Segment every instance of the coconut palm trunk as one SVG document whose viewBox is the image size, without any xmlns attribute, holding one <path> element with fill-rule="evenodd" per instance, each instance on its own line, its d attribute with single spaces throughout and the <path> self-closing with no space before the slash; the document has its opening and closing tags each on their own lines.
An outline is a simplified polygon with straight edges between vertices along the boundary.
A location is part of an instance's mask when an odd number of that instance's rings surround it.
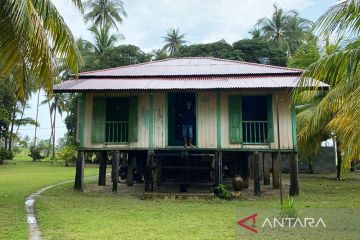
<svg viewBox="0 0 360 240">
<path fill-rule="evenodd" d="M 6 148 L 10 151 L 12 150 L 13 136 L 14 127 L 16 118 L 16 102 L 13 108 L 13 111 L 11 119 L 11 124 L 10 128 L 9 137 L 8 148 Z"/>
<path fill-rule="evenodd" d="M 52 129 L 53 127 L 52 134 L 52 138 L 53 136 L 52 143 L 52 158 L 56 157 L 55 156 L 55 146 L 56 134 L 55 136 L 56 132 L 56 116 L 57 104 L 57 100 L 55 97 L 54 104 L 54 111 L 53 118 Z"/>
<path fill-rule="evenodd" d="M 37 133 L 38 119 L 39 105 L 40 95 L 41 89 L 39 89 L 38 92 L 37 99 L 36 114 L 35 122 L 36 122 L 34 133 L 34 145 L 36 148 L 37 138 Z"/>
</svg>

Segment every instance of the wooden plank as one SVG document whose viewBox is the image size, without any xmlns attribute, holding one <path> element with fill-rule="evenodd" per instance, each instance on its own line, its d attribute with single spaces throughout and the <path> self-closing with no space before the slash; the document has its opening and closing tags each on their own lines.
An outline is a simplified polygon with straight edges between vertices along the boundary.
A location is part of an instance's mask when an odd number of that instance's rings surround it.
<svg viewBox="0 0 360 240">
<path fill-rule="evenodd" d="M 74 185 L 74 189 L 77 190 L 83 191 L 83 187 L 84 171 L 85 159 L 85 155 L 84 151 L 79 151 L 78 154 L 76 166 L 75 180 Z"/>
<path fill-rule="evenodd" d="M 106 169 L 107 155 L 107 151 L 103 151 L 99 153 L 98 152 L 99 158 L 99 172 L 98 185 L 101 186 L 105 186 L 106 184 Z"/>
<path fill-rule="evenodd" d="M 112 190 L 113 192 L 117 192 L 118 188 L 119 169 L 119 167 L 120 152 L 116 151 L 113 153 L 112 162 Z"/>
<path fill-rule="evenodd" d="M 299 195 L 299 191 L 298 176 L 298 153 L 294 153 L 290 154 L 292 155 L 289 162 L 290 162 L 289 171 L 290 169 L 290 184 L 289 195 L 291 196 L 295 196 Z"/>
</svg>

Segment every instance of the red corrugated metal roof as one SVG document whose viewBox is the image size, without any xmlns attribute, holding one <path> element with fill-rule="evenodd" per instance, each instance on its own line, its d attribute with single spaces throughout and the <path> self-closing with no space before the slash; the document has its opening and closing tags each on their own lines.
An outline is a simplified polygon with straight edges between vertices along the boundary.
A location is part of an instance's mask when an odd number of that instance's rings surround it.
<svg viewBox="0 0 360 240">
<path fill-rule="evenodd" d="M 197 76 L 230 75 L 242 75 L 275 74 L 301 74 L 302 70 L 252 63 L 237 61 L 205 57 L 200 57 L 198 58 L 175 58 L 138 64 L 107 69 L 87 72 L 80 73 L 79 77 L 96 76 L 108 77 L 113 76 L 124 77 L 157 76 Z"/>
<path fill-rule="evenodd" d="M 300 77 L 294 76 L 272 76 L 252 77 L 248 76 L 246 77 L 204 77 L 178 78 L 123 78 L 119 79 L 107 78 L 96 78 L 82 79 L 66 81 L 54 87 L 54 92 L 70 92 L 93 91 L 98 91 L 135 90 L 185 90 L 208 89 L 235 89 L 258 88 L 295 88 Z M 318 87 L 327 87 L 327 84 L 320 83 Z"/>
<path fill-rule="evenodd" d="M 178 59 L 170 59 L 108 69 L 81 73 L 78 79 L 73 79 L 65 81 L 54 87 L 54 92 L 108 91 L 125 90 L 162 90 L 221 89 L 269 88 L 295 88 L 303 70 L 266 65 L 236 61 L 211 58 L 180 58 Z M 328 85 L 320 82 L 318 87 L 328 87 Z M 309 81 L 309 86 L 316 85 Z"/>
</svg>

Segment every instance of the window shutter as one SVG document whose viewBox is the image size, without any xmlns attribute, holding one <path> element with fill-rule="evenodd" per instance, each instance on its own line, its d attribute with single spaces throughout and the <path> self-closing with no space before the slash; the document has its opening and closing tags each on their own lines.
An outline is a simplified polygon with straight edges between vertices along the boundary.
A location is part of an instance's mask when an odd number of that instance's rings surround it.
<svg viewBox="0 0 360 240">
<path fill-rule="evenodd" d="M 269 143 L 274 142 L 274 132 L 273 115 L 273 107 L 272 98 L 272 94 L 268 94 L 270 95 L 267 95 L 267 112 L 268 130 L 268 141 Z"/>
<path fill-rule="evenodd" d="M 242 100 L 240 95 L 235 95 L 237 96 L 229 96 L 229 129 L 230 143 L 241 143 L 242 141 Z"/>
<path fill-rule="evenodd" d="M 93 109 L 92 130 L 92 142 L 95 143 L 104 143 L 105 141 L 105 129 L 106 109 L 106 99 L 103 97 L 94 97 L 93 104 Z"/>
<path fill-rule="evenodd" d="M 136 96 L 134 97 L 130 97 L 129 102 L 129 142 L 136 142 L 138 139 L 138 97 Z"/>
</svg>

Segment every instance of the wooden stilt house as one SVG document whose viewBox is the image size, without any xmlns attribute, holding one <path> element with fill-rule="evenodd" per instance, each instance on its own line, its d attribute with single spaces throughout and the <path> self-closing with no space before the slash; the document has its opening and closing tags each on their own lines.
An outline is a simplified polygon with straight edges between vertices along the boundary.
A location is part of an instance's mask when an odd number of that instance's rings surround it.
<svg viewBox="0 0 360 240">
<path fill-rule="evenodd" d="M 113 175 L 113 190 L 116 191 L 119 165 L 127 167 L 127 183 L 132 186 L 136 173 L 138 182 L 141 176 L 145 181 L 145 191 L 161 191 L 163 185 L 170 184 L 180 187 L 180 191 L 191 191 L 192 186 L 202 183 L 211 187 L 224 181 L 224 177 L 241 175 L 246 183 L 249 176 L 254 177 L 255 183 L 259 183 L 263 176 L 263 184 L 270 184 L 270 170 L 275 188 L 279 187 L 279 153 L 293 159 L 290 163 L 293 189 L 297 189 L 297 155 L 295 110 L 290 104 L 290 94 L 303 71 L 296 69 L 204 57 L 170 59 L 95 71 L 80 73 L 78 78 L 65 81 L 54 87 L 54 92 L 81 93 L 78 107 L 77 128 L 77 138 L 79 149 L 75 187 L 81 190 L 84 164 L 84 152 L 97 152 L 100 157 L 99 184 L 105 185 L 106 162 L 108 153 L 112 153 Z M 177 113 L 183 109 L 186 101 L 191 101 L 196 113 L 194 131 L 194 148 L 184 148 L 181 118 Z"/>
</svg>

